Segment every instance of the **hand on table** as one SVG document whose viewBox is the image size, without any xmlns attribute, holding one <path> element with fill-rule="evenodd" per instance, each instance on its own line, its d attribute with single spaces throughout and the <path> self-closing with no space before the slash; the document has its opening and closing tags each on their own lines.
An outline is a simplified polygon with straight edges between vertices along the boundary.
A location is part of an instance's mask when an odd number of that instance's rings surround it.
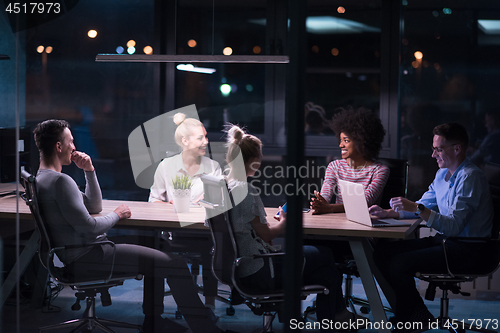
<svg viewBox="0 0 500 333">
<path fill-rule="evenodd" d="M 322 197 L 320 193 L 316 191 L 314 191 L 314 193 L 315 197 L 311 198 L 310 207 L 313 211 L 312 214 L 315 215 L 323 214 L 331 212 L 330 211 L 330 205 L 326 200 L 326 199 Z"/>
<path fill-rule="evenodd" d="M 131 211 L 129 207 L 127 205 L 123 204 L 122 204 L 113 211 L 118 215 L 120 220 L 122 219 L 126 219 L 131 217 Z"/>
</svg>

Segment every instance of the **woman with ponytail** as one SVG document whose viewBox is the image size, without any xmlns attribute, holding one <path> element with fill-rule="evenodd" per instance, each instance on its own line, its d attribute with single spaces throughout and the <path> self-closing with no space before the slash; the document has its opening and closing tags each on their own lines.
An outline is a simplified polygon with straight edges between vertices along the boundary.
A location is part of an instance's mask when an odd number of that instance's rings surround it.
<svg viewBox="0 0 500 333">
<path fill-rule="evenodd" d="M 264 207 L 257 190 L 247 181 L 247 177 L 253 176 L 260 166 L 262 158 L 262 142 L 256 137 L 246 133 L 235 124 L 226 129 L 228 150 L 226 159 L 230 169 L 227 179 L 229 189 L 237 205 L 229 211 L 239 251 L 242 257 L 251 257 L 256 254 L 277 252 L 271 243 L 274 238 L 285 231 L 286 221 L 286 215 L 280 206 L 279 222 L 268 224 Z M 320 323 L 325 319 L 332 324 L 322 328 L 321 332 L 334 332 L 335 315 L 338 310 L 345 309 L 341 291 L 341 276 L 337 270 L 331 250 L 325 247 L 315 246 L 304 246 L 303 251 L 305 262 L 303 273 L 303 284 L 322 284 L 330 290 L 329 295 L 321 294 L 317 296 L 317 318 Z M 247 288 L 265 291 L 271 290 L 282 289 L 283 271 L 283 257 L 277 257 L 267 261 L 260 259 L 248 259 L 242 261 L 237 272 L 241 285 Z M 238 154 L 242 156 L 244 167 L 236 164 Z"/>
</svg>

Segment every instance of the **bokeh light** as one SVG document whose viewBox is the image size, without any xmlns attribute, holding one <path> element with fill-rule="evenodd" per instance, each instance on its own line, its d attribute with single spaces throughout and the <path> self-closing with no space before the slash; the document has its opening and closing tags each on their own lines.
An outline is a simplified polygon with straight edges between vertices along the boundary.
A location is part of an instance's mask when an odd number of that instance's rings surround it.
<svg viewBox="0 0 500 333">
<path fill-rule="evenodd" d="M 331 53 L 333 56 L 337 56 L 339 54 L 339 50 L 336 48 L 332 48 Z"/>
<path fill-rule="evenodd" d="M 118 54 L 122 54 L 124 52 L 124 48 L 122 46 L 118 46 L 116 49 L 116 51 Z"/>
<path fill-rule="evenodd" d="M 147 46 L 143 48 L 143 52 L 148 55 L 154 54 L 153 53 L 153 48 L 151 46 Z"/>
<path fill-rule="evenodd" d="M 53 51 L 53 47 L 49 46 L 48 45 L 45 49 L 45 52 L 49 54 Z"/>
<path fill-rule="evenodd" d="M 89 38 L 95 38 L 97 35 L 98 34 L 97 31 L 92 29 L 93 30 L 89 30 L 87 34 Z"/>
<path fill-rule="evenodd" d="M 340 5 L 337 9 L 337 12 L 341 14 L 345 13 L 345 8 L 341 6 Z"/>
<path fill-rule="evenodd" d="M 223 50 L 223 54 L 229 56 L 227 55 L 231 55 L 233 51 L 232 48 L 228 47 L 225 47 Z"/>
<path fill-rule="evenodd" d="M 223 84 L 220 86 L 220 90 L 223 96 L 228 96 L 230 94 L 231 90 L 231 86 L 228 84 Z"/>
<path fill-rule="evenodd" d="M 133 40 L 129 40 L 126 45 L 128 48 L 134 47 L 136 46 L 136 42 Z"/>
<path fill-rule="evenodd" d="M 416 51 L 414 54 L 414 55 L 417 60 L 421 60 L 423 57 L 423 53 L 419 51 Z"/>
<path fill-rule="evenodd" d="M 189 47 L 193 48 L 196 47 L 197 43 L 194 39 L 190 39 L 187 43 Z"/>
<path fill-rule="evenodd" d="M 39 53 L 43 53 L 44 49 L 45 49 L 44 46 L 41 45 L 37 47 L 37 52 Z"/>
<path fill-rule="evenodd" d="M 312 52 L 315 53 L 319 53 L 319 47 L 316 45 L 315 44 L 312 48 Z"/>
<path fill-rule="evenodd" d="M 255 54 L 259 54 L 261 51 L 261 47 L 259 46 L 255 46 L 253 47 L 253 51 Z"/>
<path fill-rule="evenodd" d="M 127 48 L 127 52 L 130 54 L 134 54 L 136 50 L 135 47 L 131 46 Z"/>
</svg>

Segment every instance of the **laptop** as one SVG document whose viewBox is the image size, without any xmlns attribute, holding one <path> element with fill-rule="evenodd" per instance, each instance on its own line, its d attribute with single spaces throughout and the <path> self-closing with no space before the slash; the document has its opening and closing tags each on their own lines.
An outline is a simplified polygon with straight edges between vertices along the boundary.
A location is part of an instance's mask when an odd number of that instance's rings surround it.
<svg viewBox="0 0 500 333">
<path fill-rule="evenodd" d="M 388 219 L 379 219 L 371 218 L 368 209 L 368 207 L 364 192 L 364 187 L 362 184 L 339 180 L 339 183 L 347 219 L 370 227 L 382 227 L 405 226 L 410 226 L 410 223 L 390 218 Z"/>
</svg>

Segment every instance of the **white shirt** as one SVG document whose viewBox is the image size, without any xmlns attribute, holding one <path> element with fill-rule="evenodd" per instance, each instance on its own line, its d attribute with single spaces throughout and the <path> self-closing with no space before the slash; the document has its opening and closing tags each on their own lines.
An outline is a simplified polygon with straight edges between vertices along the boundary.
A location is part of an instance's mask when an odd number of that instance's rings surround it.
<svg viewBox="0 0 500 333">
<path fill-rule="evenodd" d="M 150 190 L 149 202 L 162 201 L 168 201 L 172 200 L 173 196 L 172 178 L 176 176 L 182 176 L 186 175 L 190 176 L 183 163 L 182 158 L 182 153 L 181 153 L 174 156 L 164 159 L 157 167 L 154 177 L 154 182 Z M 200 177 L 202 174 L 221 175 L 221 169 L 219 163 L 216 162 L 205 156 L 201 156 L 201 161 L 199 169 L 195 174 L 191 176 L 193 183 L 191 190 L 191 202 L 197 201 L 204 192 L 203 188 L 203 184 Z"/>
</svg>

